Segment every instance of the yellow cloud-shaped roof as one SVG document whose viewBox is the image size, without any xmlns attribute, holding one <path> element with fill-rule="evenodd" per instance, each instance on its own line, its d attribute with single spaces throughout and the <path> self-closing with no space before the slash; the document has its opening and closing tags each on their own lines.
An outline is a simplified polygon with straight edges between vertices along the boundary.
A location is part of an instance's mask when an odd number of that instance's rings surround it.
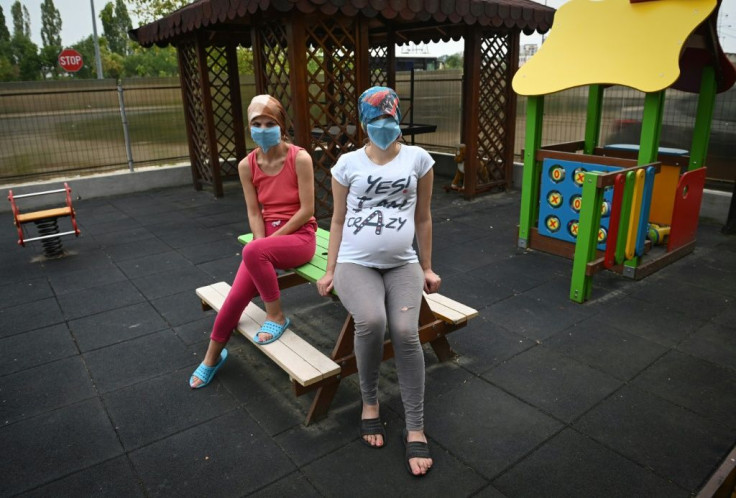
<svg viewBox="0 0 736 498">
<path fill-rule="evenodd" d="M 512 84 L 515 91 L 522 95 L 542 95 L 589 84 L 615 84 L 629 86 L 644 92 L 658 91 L 670 87 L 680 76 L 679 60 L 682 49 L 688 37 L 716 8 L 717 0 L 657 0 L 633 3 L 628 0 L 571 0 L 557 10 L 550 35 L 537 53 L 517 71 Z"/>
</svg>

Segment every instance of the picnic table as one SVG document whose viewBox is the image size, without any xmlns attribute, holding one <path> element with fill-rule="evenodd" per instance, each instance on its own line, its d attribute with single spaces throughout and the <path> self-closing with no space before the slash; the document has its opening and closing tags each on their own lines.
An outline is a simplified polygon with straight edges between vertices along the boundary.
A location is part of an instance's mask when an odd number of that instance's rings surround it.
<svg viewBox="0 0 736 498">
<path fill-rule="evenodd" d="M 278 341 L 257 347 L 289 375 L 295 396 L 299 396 L 312 391 L 316 393 L 306 418 L 305 425 L 325 417 L 342 379 L 357 372 L 357 365 L 353 347 L 355 325 L 351 314 L 346 311 L 346 319 L 338 334 L 331 354 L 327 356 L 291 330 L 287 330 Z M 422 299 L 419 321 L 419 336 L 422 344 L 429 343 L 440 361 L 445 361 L 455 356 L 446 338 L 447 334 L 466 326 L 468 321 L 479 314 L 475 309 L 436 293 L 425 294 Z M 279 288 L 284 289 L 298 285 L 315 283 L 326 272 L 329 231 L 319 228 L 317 232 L 317 244 L 315 254 L 310 262 L 279 275 Z M 237 330 L 251 342 L 265 319 L 265 311 L 251 301 L 243 312 Z M 204 308 L 219 311 L 230 289 L 228 283 L 220 282 L 196 289 Z M 394 352 L 390 339 L 384 342 L 383 360 L 392 359 Z M 252 234 L 244 234 L 237 239 L 245 245 L 253 239 Z"/>
</svg>

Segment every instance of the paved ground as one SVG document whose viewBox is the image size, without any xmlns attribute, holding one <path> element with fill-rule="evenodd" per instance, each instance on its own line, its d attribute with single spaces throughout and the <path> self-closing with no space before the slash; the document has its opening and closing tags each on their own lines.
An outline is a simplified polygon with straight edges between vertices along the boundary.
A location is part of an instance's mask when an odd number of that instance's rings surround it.
<svg viewBox="0 0 736 498">
<path fill-rule="evenodd" d="M 404 468 L 400 434 L 403 420 L 393 364 L 387 361 L 382 372 L 382 408 L 389 425 L 388 446 L 380 452 L 363 447 L 356 438 L 360 408 L 354 376 L 342 384 L 328 419 L 306 428 L 302 423 L 312 395 L 294 398 L 285 375 L 244 339 L 235 336 L 230 345 L 231 356 L 209 388 L 191 392 L 186 380 L 201 359 L 214 314 L 202 312 L 194 291 L 197 286 L 232 278 L 240 255 L 235 236 L 247 230 L 242 194 L 232 186 L 223 200 L 187 187 L 76 203 L 83 236 L 63 240 L 71 255 L 54 261 L 38 261 L 39 247 L 17 248 L 9 214 L 0 215 L 2 254 L 0 262 L 0 495 L 46 496 L 436 496 L 685 497 L 699 491 L 736 443 L 736 239 L 719 234 L 719 225 L 701 224 L 696 252 L 639 283 L 611 274 L 596 275 L 592 300 L 582 306 L 567 300 L 571 262 L 542 253 L 516 251 L 514 229 L 518 216 L 519 193 L 488 195 L 470 203 L 438 190 L 434 200 L 435 268 L 443 278 L 442 293 L 478 309 L 481 315 L 449 338 L 458 360 L 439 364 L 427 348 L 427 428 L 436 465 L 426 479 L 412 479 Z M 301 286 L 283 294 L 294 328 L 327 353 L 344 316 L 339 304 L 320 298 L 312 286 Z"/>
</svg>

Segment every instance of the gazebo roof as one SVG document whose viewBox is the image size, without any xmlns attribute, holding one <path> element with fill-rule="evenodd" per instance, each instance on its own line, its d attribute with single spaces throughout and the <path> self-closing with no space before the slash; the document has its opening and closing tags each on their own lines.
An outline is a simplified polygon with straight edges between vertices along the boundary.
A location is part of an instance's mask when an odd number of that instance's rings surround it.
<svg viewBox="0 0 736 498">
<path fill-rule="evenodd" d="M 362 15 L 368 18 L 382 18 L 402 35 L 396 40 L 400 43 L 411 42 L 447 41 L 462 38 L 464 25 L 477 25 L 498 28 L 518 29 L 526 34 L 547 32 L 552 26 L 555 10 L 530 0 L 195 0 L 190 4 L 158 20 L 130 31 L 130 37 L 144 46 L 167 45 L 192 32 L 202 29 L 248 31 L 250 16 L 259 13 L 267 13 L 279 17 L 288 17 L 294 14 L 308 14 L 319 13 L 325 16 L 331 16 L 338 13 L 348 16 Z"/>
</svg>

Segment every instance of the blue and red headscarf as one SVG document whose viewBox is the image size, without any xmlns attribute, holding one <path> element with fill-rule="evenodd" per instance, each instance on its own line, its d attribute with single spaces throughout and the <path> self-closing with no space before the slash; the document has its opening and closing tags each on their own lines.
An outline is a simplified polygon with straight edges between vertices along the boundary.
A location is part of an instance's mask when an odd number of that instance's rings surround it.
<svg viewBox="0 0 736 498">
<path fill-rule="evenodd" d="M 391 88 L 379 86 L 374 86 L 363 92 L 359 98 L 359 115 L 361 124 L 365 127 L 366 124 L 381 116 L 388 115 L 393 117 L 399 124 L 401 120 L 401 112 L 399 106 L 399 99 L 395 91 Z"/>
</svg>

